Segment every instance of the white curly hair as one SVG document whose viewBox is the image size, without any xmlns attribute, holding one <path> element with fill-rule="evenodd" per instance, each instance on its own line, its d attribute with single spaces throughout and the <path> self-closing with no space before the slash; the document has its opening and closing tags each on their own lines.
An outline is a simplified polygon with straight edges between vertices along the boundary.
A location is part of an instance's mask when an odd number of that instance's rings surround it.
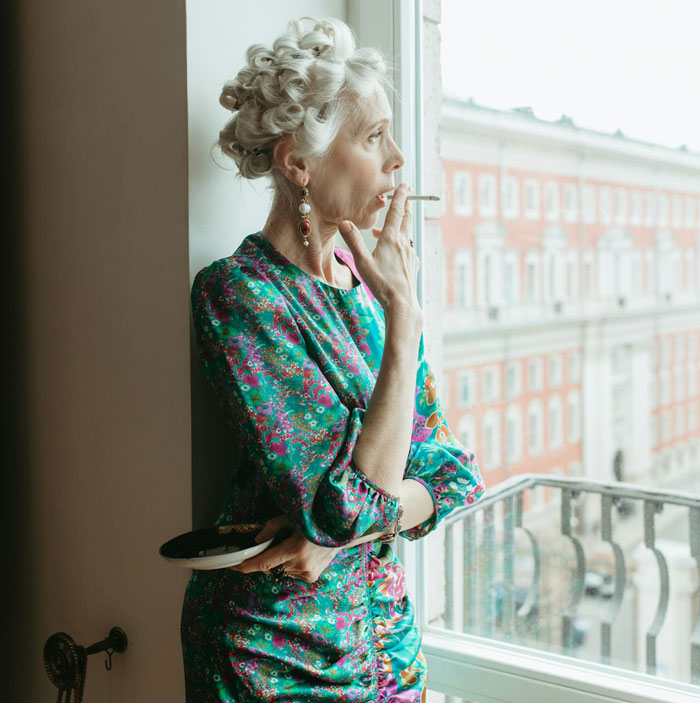
<svg viewBox="0 0 700 703">
<path fill-rule="evenodd" d="M 218 143 L 223 153 L 233 159 L 238 168 L 240 177 L 251 179 L 270 177 L 272 188 L 284 198 L 289 209 L 296 211 L 298 190 L 277 167 L 273 159 L 273 147 L 282 136 L 290 135 L 293 154 L 300 158 L 325 156 L 342 125 L 379 86 L 389 93 L 393 93 L 393 87 L 388 76 L 389 59 L 373 48 L 356 48 L 356 41 L 349 26 L 336 18 L 320 20 L 309 17 L 289 21 L 288 30 L 274 41 L 271 48 L 261 44 L 252 44 L 246 51 L 247 64 L 234 79 L 225 83 L 220 96 L 220 104 L 235 114 L 220 131 Z M 314 27 L 305 26 L 304 21 L 311 21 Z"/>
</svg>

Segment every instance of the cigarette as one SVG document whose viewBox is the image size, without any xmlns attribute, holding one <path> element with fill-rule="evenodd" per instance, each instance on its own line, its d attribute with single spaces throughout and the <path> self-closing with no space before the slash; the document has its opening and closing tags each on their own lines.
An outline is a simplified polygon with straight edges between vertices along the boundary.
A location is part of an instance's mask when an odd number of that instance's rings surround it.
<svg viewBox="0 0 700 703">
<path fill-rule="evenodd" d="M 419 200 L 438 201 L 440 200 L 439 196 L 433 195 L 408 195 L 406 199 L 409 200 Z M 394 197 L 392 193 L 387 196 L 390 199 Z"/>
</svg>

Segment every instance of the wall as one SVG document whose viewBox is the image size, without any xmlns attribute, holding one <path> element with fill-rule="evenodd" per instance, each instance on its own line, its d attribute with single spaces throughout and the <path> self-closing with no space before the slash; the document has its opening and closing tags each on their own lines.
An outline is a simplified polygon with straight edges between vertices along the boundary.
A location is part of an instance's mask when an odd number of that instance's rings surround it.
<svg viewBox="0 0 700 703">
<path fill-rule="evenodd" d="M 3 578 L 16 575 L 25 595 L 18 631 L 21 654 L 11 701 L 50 701 L 57 696 L 42 667 L 44 640 L 55 631 L 66 631 L 84 646 L 105 637 L 114 624 L 125 628 L 131 642 L 125 655 L 115 655 L 112 672 L 105 671 L 102 654 L 90 657 L 84 700 L 102 703 L 183 700 L 179 621 L 183 590 L 188 573 L 166 564 L 156 553 L 160 543 L 189 527 L 191 521 L 188 290 L 187 112 L 184 2 L 170 0 L 103 2 L 27 0 L 17 7 L 18 109 L 21 128 L 21 221 L 16 232 L 24 251 L 17 263 L 21 288 L 15 292 L 25 313 L 26 374 L 24 388 L 28 442 L 20 470 L 26 478 L 26 491 L 19 494 L 26 562 L 12 565 Z"/>
</svg>

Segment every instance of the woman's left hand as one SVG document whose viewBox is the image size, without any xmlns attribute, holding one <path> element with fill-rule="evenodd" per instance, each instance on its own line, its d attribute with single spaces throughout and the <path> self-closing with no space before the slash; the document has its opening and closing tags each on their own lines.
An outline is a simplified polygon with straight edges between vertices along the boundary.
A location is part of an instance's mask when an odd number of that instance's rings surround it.
<svg viewBox="0 0 700 703">
<path fill-rule="evenodd" d="M 287 575 L 294 578 L 298 578 L 310 583 L 315 582 L 340 550 L 340 547 L 324 547 L 308 541 L 298 529 L 294 529 L 293 533 L 278 544 L 268 547 L 265 551 L 229 568 L 240 573 L 249 573 L 257 571 L 268 573 L 276 566 L 284 566 Z M 284 516 L 280 515 L 266 522 L 263 528 L 256 537 L 256 541 L 260 543 L 272 538 L 283 528 L 293 526 L 291 522 Z"/>
</svg>

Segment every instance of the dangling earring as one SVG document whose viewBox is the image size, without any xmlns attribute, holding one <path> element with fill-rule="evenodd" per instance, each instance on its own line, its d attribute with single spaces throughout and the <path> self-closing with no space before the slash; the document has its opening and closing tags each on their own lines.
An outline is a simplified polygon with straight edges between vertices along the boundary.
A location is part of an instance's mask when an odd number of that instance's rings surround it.
<svg viewBox="0 0 700 703">
<path fill-rule="evenodd" d="M 299 211 L 301 215 L 299 225 L 299 231 L 303 239 L 303 243 L 306 248 L 309 245 L 308 238 L 311 232 L 311 223 L 308 214 L 311 209 L 308 200 L 308 196 L 309 192 L 308 187 L 304 186 L 301 189 L 301 201 L 299 205 Z"/>
</svg>

